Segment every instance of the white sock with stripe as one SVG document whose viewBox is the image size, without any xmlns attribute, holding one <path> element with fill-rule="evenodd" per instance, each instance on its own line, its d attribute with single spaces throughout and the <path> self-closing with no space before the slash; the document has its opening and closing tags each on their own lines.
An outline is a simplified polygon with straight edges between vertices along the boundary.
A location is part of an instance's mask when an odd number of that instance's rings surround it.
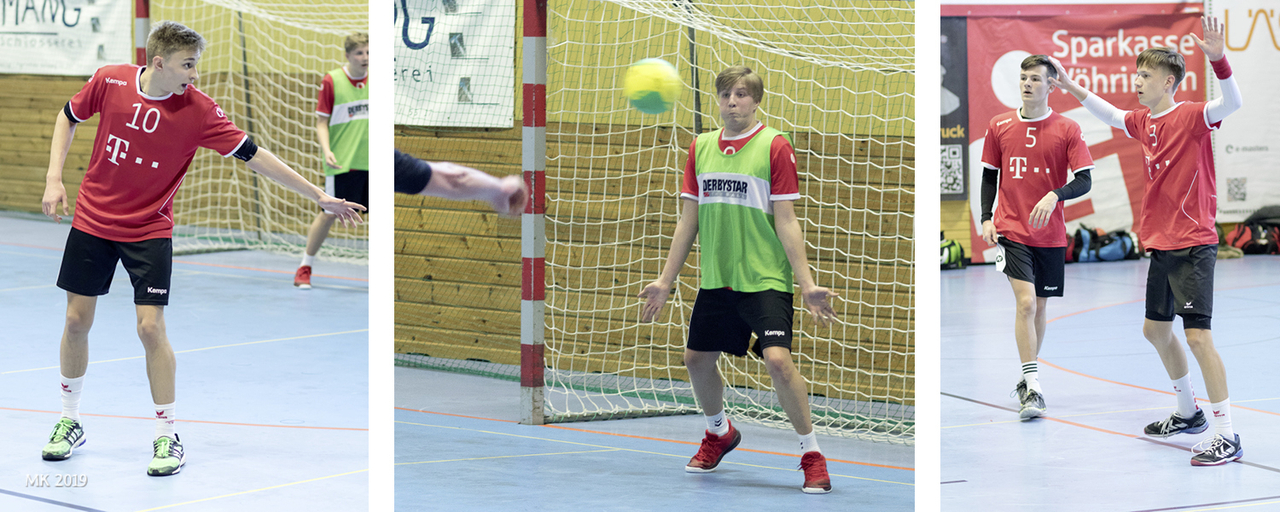
<svg viewBox="0 0 1280 512">
<path fill-rule="evenodd" d="M 1189 419 L 1193 417 L 1198 408 L 1195 403 L 1194 392 L 1191 382 L 1189 373 L 1182 377 L 1172 381 L 1177 401 L 1177 415 L 1185 419 Z"/>
<path fill-rule="evenodd" d="M 1038 393 L 1043 394 L 1038 379 L 1038 365 L 1036 361 L 1026 363 L 1022 363 L 1022 367 L 1023 379 L 1026 383 L 1028 389 L 1036 391 Z"/>
</svg>

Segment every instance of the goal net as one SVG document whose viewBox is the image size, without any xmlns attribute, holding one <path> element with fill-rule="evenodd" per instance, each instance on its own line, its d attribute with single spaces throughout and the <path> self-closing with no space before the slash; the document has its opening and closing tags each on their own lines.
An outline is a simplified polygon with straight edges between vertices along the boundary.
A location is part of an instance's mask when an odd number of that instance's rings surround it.
<svg viewBox="0 0 1280 512">
<path fill-rule="evenodd" d="M 665 310 L 654 323 L 640 324 L 638 292 L 661 273 L 681 207 L 680 184 L 690 142 L 697 134 L 720 128 L 713 78 L 727 66 L 743 64 L 762 76 L 767 91 L 756 116 L 767 125 L 789 133 L 795 145 L 802 198 L 795 203 L 815 281 L 840 295 L 832 301 L 840 322 L 820 329 L 797 307 L 793 359 L 808 382 L 815 428 L 825 434 L 911 444 L 914 432 L 913 206 L 914 202 L 914 29 L 911 3 L 792 0 L 561 0 L 548 3 L 546 54 L 544 415 L 547 422 L 579 421 L 698 412 L 682 359 L 689 319 L 699 282 L 696 245 Z M 498 219 L 487 206 L 413 197 L 397 197 L 397 363 L 520 380 L 520 222 Z M 520 145 L 523 106 L 516 78 L 516 119 L 509 129 L 397 128 L 397 146 L 427 160 L 455 160 L 501 175 L 520 170 Z M 720 364 L 728 413 L 735 419 L 782 427 L 788 425 L 761 360 L 724 356 Z M 648 116 L 631 108 L 622 94 L 622 77 L 628 65 L 644 58 L 662 58 L 678 67 L 687 89 L 672 112 Z M 529 68 L 517 48 L 516 75 Z"/>
<path fill-rule="evenodd" d="M 351 32 L 368 31 L 368 3 L 363 0 L 329 0 L 317 3 L 274 2 L 259 0 L 151 0 L 150 23 L 172 20 L 191 27 L 206 39 L 197 87 L 215 100 L 237 126 L 249 133 L 259 146 L 270 151 L 312 183 L 324 187 L 323 159 L 315 129 L 317 95 L 324 74 L 345 64 L 343 41 Z M 196 155 L 175 202 L 174 252 L 195 252 L 247 248 L 299 252 L 305 247 L 308 226 L 321 210 L 311 201 L 277 183 L 248 169 L 241 161 L 201 149 Z M 320 253 L 322 259 L 366 263 L 368 255 L 368 224 L 349 229 L 336 222 Z"/>
</svg>

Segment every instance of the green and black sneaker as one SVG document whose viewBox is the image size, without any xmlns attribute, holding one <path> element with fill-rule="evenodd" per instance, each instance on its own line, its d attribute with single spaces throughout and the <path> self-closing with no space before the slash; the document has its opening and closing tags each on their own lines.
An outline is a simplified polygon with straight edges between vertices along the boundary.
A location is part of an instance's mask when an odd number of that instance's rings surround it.
<svg viewBox="0 0 1280 512">
<path fill-rule="evenodd" d="M 79 421 L 64 417 L 59 420 L 50 436 L 49 443 L 42 449 L 42 459 L 52 461 L 65 460 L 71 457 L 74 448 L 84 445 L 86 439 L 84 431 Z"/>
<path fill-rule="evenodd" d="M 153 443 L 153 459 L 147 468 L 147 474 L 151 476 L 167 476 L 179 473 L 185 462 L 182 445 L 176 433 L 172 437 L 166 436 L 158 437 Z"/>
</svg>

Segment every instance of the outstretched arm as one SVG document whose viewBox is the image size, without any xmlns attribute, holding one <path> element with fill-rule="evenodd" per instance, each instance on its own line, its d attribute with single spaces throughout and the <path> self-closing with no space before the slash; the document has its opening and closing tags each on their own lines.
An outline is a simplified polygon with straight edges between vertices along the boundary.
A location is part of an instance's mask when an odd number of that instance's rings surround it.
<svg viewBox="0 0 1280 512">
<path fill-rule="evenodd" d="M 529 196 L 529 190 L 521 176 L 514 175 L 498 178 L 476 169 L 449 162 L 430 162 L 431 175 L 420 194 L 456 200 L 485 200 L 500 214 L 510 216 L 517 216 L 525 209 Z"/>
<path fill-rule="evenodd" d="M 337 216 L 344 226 L 351 226 L 361 223 L 361 218 L 357 210 L 363 211 L 367 210 L 364 206 L 354 203 L 331 197 L 318 187 L 312 184 L 266 149 L 259 147 L 256 152 L 246 163 L 247 167 L 314 201 L 328 213 Z"/>
<path fill-rule="evenodd" d="M 1222 96 L 1211 101 L 1206 106 L 1206 114 L 1209 124 L 1218 123 L 1243 106 L 1243 100 L 1229 64 L 1225 58 L 1225 28 L 1216 17 L 1202 17 L 1202 26 L 1205 37 L 1201 39 L 1193 33 L 1192 37 L 1210 62 L 1222 88 Z"/>
<path fill-rule="evenodd" d="M 51 146 L 49 164 L 46 179 L 46 187 L 42 202 L 42 213 L 60 223 L 63 217 L 56 213 L 58 204 L 62 205 L 62 215 L 69 215 L 65 188 L 62 182 L 62 172 L 68 151 L 74 136 L 76 124 L 71 122 L 61 110 L 56 115 L 55 126 Z"/>
<path fill-rule="evenodd" d="M 1070 93 L 1081 102 L 1084 107 L 1095 117 L 1112 127 L 1125 130 L 1125 117 L 1126 111 L 1119 109 L 1097 96 L 1092 94 L 1088 90 L 1069 78 L 1067 72 L 1058 59 L 1050 57 L 1051 61 L 1058 73 L 1058 77 L 1049 77 L 1048 80 L 1051 85 L 1061 88 Z"/>
<path fill-rule="evenodd" d="M 818 325 L 824 327 L 836 319 L 835 312 L 827 299 L 838 295 L 824 287 L 816 286 L 808 266 L 804 239 L 794 209 L 794 201 L 774 201 L 775 229 L 795 275 L 802 295 L 803 304 L 809 311 Z"/>
<path fill-rule="evenodd" d="M 698 232 L 698 201 L 686 198 L 682 200 L 683 206 L 663 270 L 658 279 L 645 286 L 638 296 L 645 299 L 640 318 L 642 322 L 652 321 L 664 306 L 674 283 L 685 263 Z"/>
</svg>

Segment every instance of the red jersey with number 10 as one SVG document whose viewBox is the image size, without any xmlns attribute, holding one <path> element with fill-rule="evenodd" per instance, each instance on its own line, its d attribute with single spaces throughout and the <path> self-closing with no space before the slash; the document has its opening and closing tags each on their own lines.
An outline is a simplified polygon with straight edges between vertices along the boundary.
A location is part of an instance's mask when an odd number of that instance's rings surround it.
<svg viewBox="0 0 1280 512">
<path fill-rule="evenodd" d="M 1125 116 L 1126 134 L 1140 142 L 1144 153 L 1147 178 L 1143 204 L 1136 230 L 1145 249 L 1173 250 L 1202 245 L 1217 245 L 1218 241 L 1215 225 L 1216 209 L 1216 180 L 1210 133 L 1222 123 L 1208 124 L 1204 102 L 1180 102 L 1166 112 L 1153 116 L 1148 108 L 1127 112 Z"/>
<path fill-rule="evenodd" d="M 171 237 L 174 224 L 172 210 L 173 199 L 198 148 L 207 147 L 226 157 L 232 154 L 247 140 L 246 134 L 235 126 L 213 100 L 190 85 L 182 95 L 170 94 L 160 97 L 147 96 L 140 90 L 139 79 L 144 68 L 133 64 L 103 66 L 70 101 L 70 112 L 75 122 L 82 122 L 100 113 L 100 120 L 90 161 L 77 198 L 73 227 L 91 235 L 110 240 L 125 242 Z"/>
<path fill-rule="evenodd" d="M 982 161 L 985 168 L 999 170 L 997 205 L 992 219 L 998 234 L 1015 242 L 1034 247 L 1063 247 L 1067 246 L 1063 203 L 1058 201 L 1046 226 L 1036 230 L 1030 224 L 1031 209 L 1048 193 L 1065 185 L 1075 172 L 1093 168 L 1094 164 L 1081 130 L 1077 123 L 1052 111 L 1038 118 L 1024 120 L 1017 110 L 993 117 L 985 137 Z"/>
</svg>

